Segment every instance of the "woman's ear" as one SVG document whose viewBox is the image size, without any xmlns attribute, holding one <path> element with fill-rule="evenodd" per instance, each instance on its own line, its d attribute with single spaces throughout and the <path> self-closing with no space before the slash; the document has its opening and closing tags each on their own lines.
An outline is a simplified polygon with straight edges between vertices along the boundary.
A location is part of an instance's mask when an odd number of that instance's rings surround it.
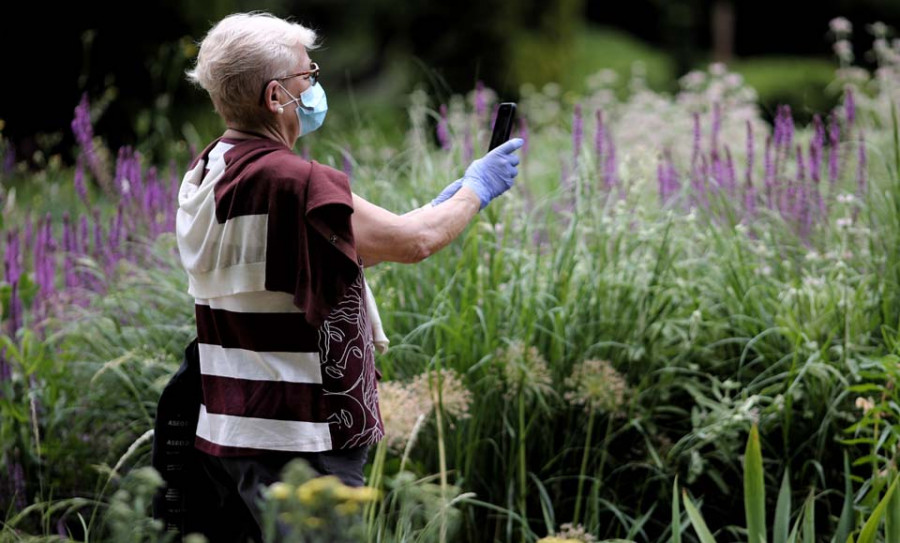
<svg viewBox="0 0 900 543">
<path fill-rule="evenodd" d="M 264 94 L 265 100 L 265 105 L 267 109 L 274 113 L 278 113 L 279 108 L 283 108 L 280 103 L 278 90 L 279 86 L 277 80 L 272 80 L 266 85 Z"/>
</svg>

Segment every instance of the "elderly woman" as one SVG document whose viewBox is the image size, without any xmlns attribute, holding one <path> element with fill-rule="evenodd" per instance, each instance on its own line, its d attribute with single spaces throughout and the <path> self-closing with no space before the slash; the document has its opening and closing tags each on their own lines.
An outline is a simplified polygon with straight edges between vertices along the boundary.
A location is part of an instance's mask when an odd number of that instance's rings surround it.
<svg viewBox="0 0 900 543">
<path fill-rule="evenodd" d="M 188 519 L 187 528 L 204 532 L 211 541 L 261 539 L 257 502 L 260 487 L 275 482 L 287 460 L 303 457 L 317 473 L 335 475 L 348 485 L 361 485 L 368 447 L 382 439 L 383 429 L 378 406 L 372 328 L 362 267 L 385 261 L 416 263 L 451 243 L 487 203 L 510 188 L 517 173 L 519 139 L 511 140 L 469 165 L 462 178 L 448 185 L 429 205 L 403 215 L 394 214 L 352 193 L 345 174 L 292 153 L 294 142 L 323 125 L 328 105 L 317 65 L 307 54 L 316 48 L 316 34 L 309 29 L 264 13 L 230 15 L 215 25 L 201 43 L 197 63 L 187 76 L 206 90 L 228 129 L 200 153 L 185 174 L 179 195 L 176 240 L 195 304 L 201 397 L 194 441 L 204 476 L 190 491 L 199 496 L 215 517 Z"/>
</svg>

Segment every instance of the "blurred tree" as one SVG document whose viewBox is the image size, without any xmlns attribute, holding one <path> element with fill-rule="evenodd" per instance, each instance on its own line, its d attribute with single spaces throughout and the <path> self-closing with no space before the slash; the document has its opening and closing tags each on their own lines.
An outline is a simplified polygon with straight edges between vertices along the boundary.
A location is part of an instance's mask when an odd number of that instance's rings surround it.
<svg viewBox="0 0 900 543">
<path fill-rule="evenodd" d="M 734 5 L 733 0 L 717 0 L 713 3 L 711 24 L 712 30 L 713 59 L 718 62 L 728 63 L 732 60 L 734 53 L 734 32 L 735 28 Z"/>
</svg>

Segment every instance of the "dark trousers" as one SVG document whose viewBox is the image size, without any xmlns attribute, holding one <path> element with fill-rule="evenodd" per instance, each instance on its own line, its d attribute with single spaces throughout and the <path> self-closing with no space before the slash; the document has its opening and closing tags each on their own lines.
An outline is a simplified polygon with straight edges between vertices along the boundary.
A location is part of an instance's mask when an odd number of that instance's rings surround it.
<svg viewBox="0 0 900 543">
<path fill-rule="evenodd" d="M 356 487 L 364 485 L 363 468 L 367 458 L 368 446 L 345 450 L 337 450 L 314 453 L 272 453 L 251 457 L 216 457 L 197 451 L 199 459 L 199 473 L 192 486 L 187 492 L 187 500 L 190 504 L 185 517 L 185 533 L 200 532 L 212 543 L 245 543 L 249 541 L 262 542 L 261 528 L 262 522 L 258 502 L 262 497 L 262 489 L 279 480 L 281 471 L 288 462 L 296 458 L 304 458 L 318 475 L 335 475 L 346 485 Z"/>
<path fill-rule="evenodd" d="M 165 388 L 158 404 L 151 462 L 166 482 L 154 498 L 153 509 L 154 518 L 160 519 L 168 532 L 178 534 L 203 533 L 210 543 L 245 543 L 249 540 L 261 542 L 260 514 L 257 503 L 262 488 L 279 480 L 281 471 L 287 462 L 295 458 L 304 458 L 319 475 L 334 475 L 350 486 L 363 486 L 363 468 L 367 458 L 368 447 L 312 453 L 271 453 L 250 457 L 220 458 L 205 454 L 193 448 L 201 397 L 198 345 L 195 339 L 187 346 L 182 364 Z"/>
</svg>

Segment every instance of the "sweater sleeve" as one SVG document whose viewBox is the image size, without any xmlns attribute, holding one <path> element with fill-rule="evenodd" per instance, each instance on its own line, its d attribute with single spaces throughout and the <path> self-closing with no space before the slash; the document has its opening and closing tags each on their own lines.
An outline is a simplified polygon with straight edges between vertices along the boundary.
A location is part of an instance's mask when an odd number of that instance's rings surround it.
<svg viewBox="0 0 900 543">
<path fill-rule="evenodd" d="M 353 211 L 349 181 L 346 175 L 334 169 L 313 162 L 306 191 L 305 221 L 307 225 L 305 240 L 307 257 L 305 274 L 301 271 L 298 275 L 306 275 L 297 284 L 299 292 L 295 292 L 295 304 L 305 310 L 307 321 L 316 327 L 323 322 L 331 311 L 342 299 L 347 289 L 354 283 L 361 272 L 359 259 L 355 247 L 351 219 Z"/>
</svg>

